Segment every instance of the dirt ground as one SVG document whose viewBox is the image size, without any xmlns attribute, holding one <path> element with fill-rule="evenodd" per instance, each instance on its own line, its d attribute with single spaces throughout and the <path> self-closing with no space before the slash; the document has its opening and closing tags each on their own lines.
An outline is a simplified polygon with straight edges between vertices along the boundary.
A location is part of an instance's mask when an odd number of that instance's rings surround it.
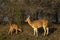
<svg viewBox="0 0 60 40">
<path fill-rule="evenodd" d="M 49 28 L 49 35 L 47 36 L 43 36 L 43 29 L 39 29 L 38 32 L 39 30 L 39 36 L 37 37 L 36 38 L 33 34 L 33 29 L 27 24 L 28 25 L 24 25 L 22 26 L 23 32 L 18 32 L 18 33 L 17 35 L 14 31 L 13 35 L 9 35 L 11 34 L 8 35 L 8 32 L 9 26 L 7 25 L 0 25 L 0 40 L 60 40 L 60 24 L 52 24 Z"/>
</svg>

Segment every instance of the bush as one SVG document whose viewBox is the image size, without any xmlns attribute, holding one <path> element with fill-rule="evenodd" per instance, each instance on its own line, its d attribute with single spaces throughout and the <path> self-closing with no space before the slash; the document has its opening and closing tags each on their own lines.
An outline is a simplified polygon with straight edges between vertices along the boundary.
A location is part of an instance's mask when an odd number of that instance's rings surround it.
<svg viewBox="0 0 60 40">
<path fill-rule="evenodd" d="M 15 22 L 19 25 L 21 26 L 24 19 L 23 17 L 23 13 L 19 10 L 16 10 L 16 13 L 14 19 L 15 17 Z"/>
</svg>

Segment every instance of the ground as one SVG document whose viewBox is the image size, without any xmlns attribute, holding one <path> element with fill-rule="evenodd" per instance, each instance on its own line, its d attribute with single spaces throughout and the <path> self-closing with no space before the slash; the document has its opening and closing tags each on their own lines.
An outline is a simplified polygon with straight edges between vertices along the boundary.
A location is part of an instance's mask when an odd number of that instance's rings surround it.
<svg viewBox="0 0 60 40">
<path fill-rule="evenodd" d="M 43 28 L 42 30 L 40 28 L 40 32 L 38 29 L 39 33 L 39 36 L 37 37 L 36 38 L 33 34 L 33 29 L 27 24 L 28 25 L 24 25 L 22 26 L 23 32 L 18 32 L 18 34 L 13 33 L 13 35 L 8 34 L 10 35 L 6 34 L 8 33 L 9 26 L 7 25 L 0 25 L 0 40 L 60 40 L 60 25 L 58 24 L 53 24 L 49 27 L 50 31 L 49 29 L 49 35 L 47 36 L 43 36 L 43 30 L 42 32 Z"/>
</svg>

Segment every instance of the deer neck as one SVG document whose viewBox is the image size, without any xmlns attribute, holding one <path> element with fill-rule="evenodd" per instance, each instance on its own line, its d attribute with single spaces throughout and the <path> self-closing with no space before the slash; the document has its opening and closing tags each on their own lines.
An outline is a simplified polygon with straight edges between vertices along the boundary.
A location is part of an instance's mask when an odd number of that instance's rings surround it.
<svg viewBox="0 0 60 40">
<path fill-rule="evenodd" d="M 28 23 L 31 27 L 32 23 L 31 25 L 31 20 L 29 18 Z"/>
</svg>

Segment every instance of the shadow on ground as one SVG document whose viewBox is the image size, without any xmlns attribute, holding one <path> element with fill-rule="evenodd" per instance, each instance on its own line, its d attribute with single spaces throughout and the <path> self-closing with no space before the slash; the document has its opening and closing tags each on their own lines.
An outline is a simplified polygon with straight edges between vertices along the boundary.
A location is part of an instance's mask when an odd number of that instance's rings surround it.
<svg viewBox="0 0 60 40">
<path fill-rule="evenodd" d="M 57 29 L 58 28 L 49 28 L 49 35 L 53 34 Z"/>
<path fill-rule="evenodd" d="M 57 29 L 58 28 L 49 28 L 49 35 L 53 34 Z M 41 34 L 45 32 L 44 31 L 43 28 L 39 28 L 38 30 L 40 34 L 41 32 Z"/>
</svg>

